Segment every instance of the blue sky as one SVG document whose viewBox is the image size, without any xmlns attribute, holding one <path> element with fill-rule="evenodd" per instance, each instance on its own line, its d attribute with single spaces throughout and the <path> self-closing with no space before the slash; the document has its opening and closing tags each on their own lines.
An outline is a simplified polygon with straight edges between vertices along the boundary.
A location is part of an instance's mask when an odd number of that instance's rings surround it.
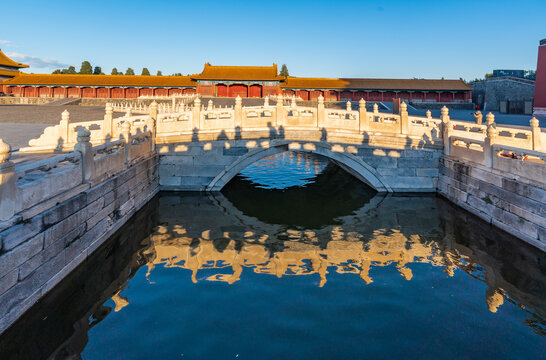
<svg viewBox="0 0 546 360">
<path fill-rule="evenodd" d="M 83 60 L 89 60 L 93 66 L 100 65 L 107 74 L 114 67 L 122 71 L 131 66 L 139 75 L 142 67 L 148 67 L 152 73 L 162 69 L 163 73 L 200 73 L 206 61 L 216 65 L 265 65 L 286 63 L 292 76 L 406 78 L 462 78 L 471 80 L 495 69 L 535 69 L 539 40 L 546 37 L 546 0 L 528 1 L 325 1 L 274 1 L 270 2 L 236 1 L 22 1 L 10 5 L 10 15 L 1 17 L 0 48 L 16 59 L 31 65 L 27 72 L 50 73 L 53 69 L 71 64 L 78 68 Z"/>
</svg>

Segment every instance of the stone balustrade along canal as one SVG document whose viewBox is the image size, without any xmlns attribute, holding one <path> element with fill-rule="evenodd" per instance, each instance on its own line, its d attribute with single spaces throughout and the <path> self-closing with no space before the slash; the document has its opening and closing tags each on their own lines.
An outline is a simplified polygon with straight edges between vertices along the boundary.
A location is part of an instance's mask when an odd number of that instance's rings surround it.
<svg viewBox="0 0 546 360">
<path fill-rule="evenodd" d="M 342 109 L 325 108 L 324 98 L 319 98 L 316 106 L 298 106 L 294 98 L 286 99 L 279 95 L 273 105 L 267 97 L 261 106 L 242 106 L 242 98 L 236 98 L 234 107 L 216 107 L 211 100 L 204 106 L 198 96 L 192 103 L 156 104 L 132 108 L 118 104 L 107 104 L 104 119 L 88 122 L 71 123 L 69 112 L 63 112 L 60 124 L 46 128 L 40 138 L 31 140 L 21 153 L 50 152 L 58 155 L 36 162 L 16 165 L 10 160 L 10 146 L 0 141 L 0 332 L 4 330 L 94 251 L 137 210 L 160 190 L 218 191 L 245 167 L 267 156 L 286 151 L 302 151 L 325 156 L 376 190 L 382 192 L 437 192 L 475 215 L 541 249 L 546 251 L 546 152 L 546 135 L 533 118 L 529 127 L 498 125 L 491 114 L 487 115 L 485 124 L 451 120 L 448 109 L 444 107 L 440 118 L 410 116 L 403 102 L 399 114 L 380 113 L 376 104 L 367 112 L 365 100 L 360 100 L 358 110 L 353 110 L 351 101 Z M 114 109 L 127 111 L 125 116 L 113 119 Z"/>
</svg>

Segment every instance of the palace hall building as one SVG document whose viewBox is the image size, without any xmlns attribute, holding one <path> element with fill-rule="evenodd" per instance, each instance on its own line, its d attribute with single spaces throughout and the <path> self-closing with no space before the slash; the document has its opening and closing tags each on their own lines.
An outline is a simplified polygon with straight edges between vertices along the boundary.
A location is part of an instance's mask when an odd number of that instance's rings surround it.
<svg viewBox="0 0 546 360">
<path fill-rule="evenodd" d="M 10 79 L 20 74 L 19 69 L 24 68 L 28 68 L 29 66 L 24 64 L 18 63 L 9 58 L 0 50 L 0 82 L 5 80 Z M 1 90 L 1 84 L 0 86 L 0 92 Z"/>
<path fill-rule="evenodd" d="M 0 90 L 8 95 L 20 97 L 47 97 L 118 98 L 137 98 L 141 96 L 166 96 L 174 94 L 199 94 L 203 96 L 228 97 L 261 97 L 280 94 L 299 97 L 304 100 L 315 100 L 321 95 L 327 100 L 345 100 L 390 101 L 394 98 L 414 102 L 470 103 L 472 98 L 472 89 L 461 80 L 392 79 L 338 78 L 308 78 L 279 76 L 276 63 L 271 66 L 216 66 L 206 63 L 201 73 L 187 76 L 96 75 L 36 74 L 21 73 L 0 83 Z"/>
</svg>

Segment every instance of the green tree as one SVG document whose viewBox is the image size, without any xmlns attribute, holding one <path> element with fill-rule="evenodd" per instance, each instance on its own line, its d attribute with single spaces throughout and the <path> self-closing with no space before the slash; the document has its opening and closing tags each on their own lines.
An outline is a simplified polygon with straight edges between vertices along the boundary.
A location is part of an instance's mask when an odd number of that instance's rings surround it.
<svg viewBox="0 0 546 360">
<path fill-rule="evenodd" d="M 526 79 L 535 80 L 536 78 L 536 71 L 534 70 L 527 70 L 526 72 L 525 70 L 524 78 Z"/>
<path fill-rule="evenodd" d="M 288 68 L 287 68 L 286 64 L 284 64 L 281 66 L 280 75 L 285 77 L 289 76 Z"/>
<path fill-rule="evenodd" d="M 89 61 L 83 61 L 81 65 L 80 72 L 78 73 L 83 74 L 92 74 L 93 72 L 92 66 L 91 65 Z"/>
<path fill-rule="evenodd" d="M 93 73 L 94 75 L 98 75 L 102 74 L 102 70 L 100 66 L 95 66 L 94 71 L 93 69 Z"/>
<path fill-rule="evenodd" d="M 171 75 L 173 76 L 183 76 L 182 73 L 175 73 L 173 74 Z"/>
<path fill-rule="evenodd" d="M 61 70 L 61 73 L 64 74 L 77 74 L 76 70 L 74 66 L 69 66 L 68 69 L 65 69 Z"/>
<path fill-rule="evenodd" d="M 53 71 L 52 74 L 62 74 L 62 73 L 61 69 L 57 69 Z"/>
<path fill-rule="evenodd" d="M 120 74 L 117 69 L 117 68 L 114 67 L 111 72 L 111 75 L 118 75 Z"/>
<path fill-rule="evenodd" d="M 147 68 L 143 68 L 141 74 L 141 75 L 146 76 L 150 76 L 150 73 L 148 69 Z"/>
<path fill-rule="evenodd" d="M 161 71 L 159 70 L 158 70 L 156 75 L 158 76 L 162 76 L 163 75 Z"/>
<path fill-rule="evenodd" d="M 486 73 L 485 75 L 485 79 L 488 79 L 493 77 L 493 73 Z"/>
<path fill-rule="evenodd" d="M 133 69 L 129 67 L 129 69 L 128 67 L 125 73 L 125 75 L 135 75 L 134 71 Z"/>
</svg>

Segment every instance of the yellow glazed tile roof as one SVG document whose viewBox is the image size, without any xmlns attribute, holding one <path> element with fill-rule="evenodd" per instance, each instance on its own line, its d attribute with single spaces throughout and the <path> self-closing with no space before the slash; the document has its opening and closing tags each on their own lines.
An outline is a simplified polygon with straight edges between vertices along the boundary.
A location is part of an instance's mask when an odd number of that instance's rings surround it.
<svg viewBox="0 0 546 360">
<path fill-rule="evenodd" d="M 27 74 L 21 73 L 17 76 L 2 83 L 5 85 L 48 85 L 89 86 L 124 86 L 147 87 L 191 87 L 197 85 L 187 76 L 151 76 L 129 75 L 79 75 L 57 74 Z"/>
<path fill-rule="evenodd" d="M 201 74 L 197 74 L 191 77 L 200 80 L 238 80 L 245 81 L 261 80 L 278 81 L 283 79 L 283 77 L 277 74 L 277 65 L 273 63 L 273 66 L 214 66 L 209 63 L 206 63 Z"/>
<path fill-rule="evenodd" d="M 281 85 L 282 88 L 287 88 L 328 89 L 352 89 L 375 90 L 401 90 L 452 91 L 469 91 L 473 89 L 461 80 L 441 80 L 419 79 L 379 79 L 323 78 L 305 78 L 289 77 Z"/>
<path fill-rule="evenodd" d="M 8 57 L 0 50 L 0 66 L 7 66 L 21 68 L 27 68 L 30 66 L 20 63 L 18 63 L 14 61 Z"/>
</svg>

